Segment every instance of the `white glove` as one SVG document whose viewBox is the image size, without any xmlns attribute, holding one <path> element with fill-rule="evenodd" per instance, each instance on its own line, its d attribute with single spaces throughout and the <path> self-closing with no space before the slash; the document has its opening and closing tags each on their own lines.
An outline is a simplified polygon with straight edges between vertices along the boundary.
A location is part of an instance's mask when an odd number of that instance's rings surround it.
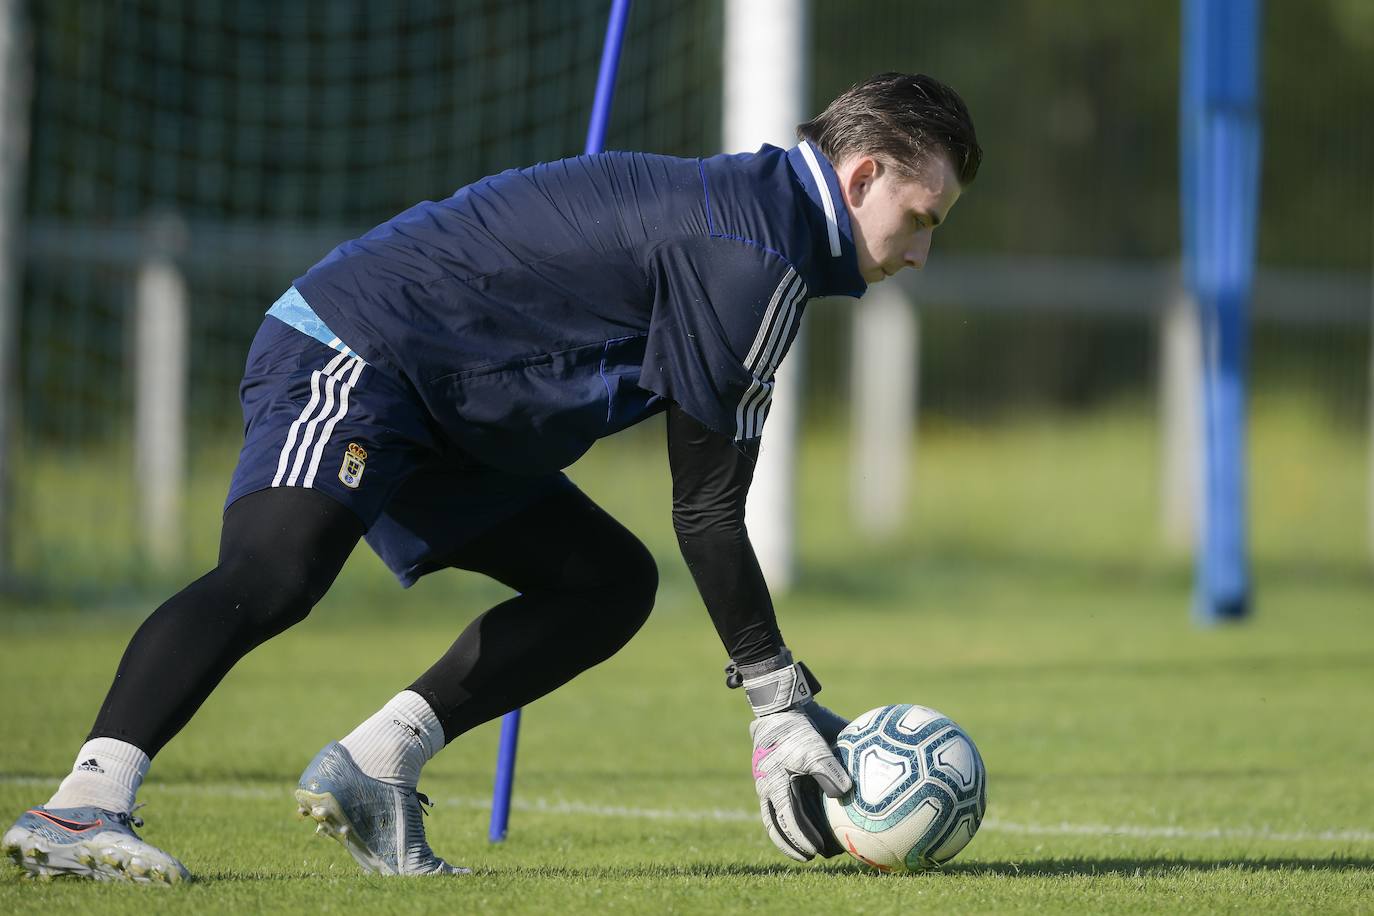
<svg viewBox="0 0 1374 916">
<path fill-rule="evenodd" d="M 757 716 L 750 728 L 753 745 L 752 768 L 764 826 L 774 844 L 788 857 L 804 862 L 819 854 L 832 855 L 839 850 L 823 819 L 817 824 L 814 813 L 819 807 L 807 804 L 805 798 L 818 787 L 827 795 L 838 799 L 852 789 L 852 781 L 807 712 L 822 711 L 835 719 L 840 718 L 810 701 L 816 689 L 804 670 L 785 649 L 778 657 L 755 665 L 739 666 L 731 675 L 744 689 Z"/>
</svg>

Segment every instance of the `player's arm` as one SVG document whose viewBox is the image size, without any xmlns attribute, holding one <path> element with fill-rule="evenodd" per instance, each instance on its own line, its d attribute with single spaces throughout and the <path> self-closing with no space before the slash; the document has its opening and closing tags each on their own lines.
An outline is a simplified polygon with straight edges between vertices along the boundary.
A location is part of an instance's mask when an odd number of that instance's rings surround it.
<svg viewBox="0 0 1374 916">
<path fill-rule="evenodd" d="M 668 448 L 673 481 L 673 520 L 680 548 L 732 663 L 727 684 L 743 688 L 756 717 L 750 728 L 755 743 L 752 765 L 764 823 L 771 839 L 785 855 L 803 861 L 817 854 L 832 856 L 842 851 L 825 825 L 817 787 L 836 798 L 851 788 L 850 779 L 829 747 L 846 721 L 813 701 L 819 685 L 802 664 L 794 662 L 781 637 L 770 595 L 747 534 L 744 510 L 758 452 L 758 439 L 738 442 L 705 426 L 674 404 L 668 410 Z"/>
<path fill-rule="evenodd" d="M 668 451 L 673 483 L 673 522 L 680 549 L 728 655 L 737 664 L 753 664 L 778 655 L 784 647 L 770 595 L 745 527 L 745 505 L 758 453 L 758 439 L 737 443 L 705 426 L 675 404 L 668 409 Z"/>
</svg>

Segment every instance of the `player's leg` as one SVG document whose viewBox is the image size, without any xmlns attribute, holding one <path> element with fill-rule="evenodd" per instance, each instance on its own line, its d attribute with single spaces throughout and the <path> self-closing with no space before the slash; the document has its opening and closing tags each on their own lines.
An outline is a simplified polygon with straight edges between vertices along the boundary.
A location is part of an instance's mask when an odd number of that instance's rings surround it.
<svg viewBox="0 0 1374 916">
<path fill-rule="evenodd" d="M 368 776 L 415 786 L 422 765 L 446 744 L 476 726 L 541 697 L 614 654 L 641 628 L 652 608 L 657 585 L 657 570 L 651 555 L 638 539 L 577 489 L 568 484 L 477 535 L 446 558 L 447 565 L 483 573 L 515 589 L 519 594 L 478 616 L 429 670 L 341 742 Z"/>
<path fill-rule="evenodd" d="M 218 566 L 160 607 L 134 635 L 88 741 L 50 805 L 74 814 L 55 814 L 44 806 L 27 813 L 4 837 L 5 848 L 30 872 L 138 879 L 146 871 L 184 875 L 179 862 L 135 837 L 129 828 L 133 799 L 154 755 L 189 719 L 232 665 L 252 648 L 303 618 L 329 587 L 362 532 L 432 445 L 424 412 L 405 384 L 371 367 L 339 341 L 323 341 L 276 317 L 266 318 L 253 342 L 240 391 L 246 426 L 244 443 L 231 485 Z M 110 833 L 111 862 L 89 855 L 91 845 Z"/>
<path fill-rule="evenodd" d="M 421 768 L 445 744 L 476 725 L 533 701 L 615 653 L 642 626 L 652 607 L 657 584 L 656 566 L 642 543 L 564 479 L 513 515 L 504 515 L 472 537 L 459 533 L 463 546 L 410 562 L 402 557 L 414 543 L 435 544 L 444 538 L 432 524 L 466 505 L 468 514 L 448 517 L 448 532 L 483 515 L 493 493 L 511 481 L 487 478 L 480 497 L 448 478 L 408 485 L 369 537 L 388 562 L 406 575 L 448 566 L 483 572 L 521 593 L 479 616 L 430 670 L 340 741 L 324 747 L 303 774 L 296 795 L 301 811 L 318 822 L 322 832 L 336 837 L 367 871 L 394 874 L 452 873 L 456 870 L 433 854 L 424 838 L 417 784 Z M 402 546 L 394 553 L 375 536 L 388 527 Z"/>
<path fill-rule="evenodd" d="M 218 566 L 159 607 L 137 630 L 123 656 L 111 688 L 97 716 L 91 738 L 114 738 L 140 747 L 151 758 L 187 723 L 230 669 L 252 649 L 304 619 L 330 586 L 363 533 L 357 516 L 331 498 L 313 489 L 273 488 L 250 494 L 232 504 L 225 512 Z"/>
<path fill-rule="evenodd" d="M 478 725 L 534 701 L 618 652 L 643 625 L 652 609 L 658 582 L 657 567 L 648 550 L 636 537 L 579 490 L 569 487 L 548 497 L 469 542 L 451 559 L 454 567 L 481 572 L 515 589 L 520 594 L 478 616 L 463 632 L 441 659 L 413 683 L 411 690 L 425 697 L 437 714 L 447 742 Z"/>
<path fill-rule="evenodd" d="M 303 619 L 327 590 L 363 531 L 358 517 L 334 500 L 314 490 L 282 488 L 259 491 L 235 502 L 225 513 L 218 566 L 160 606 L 139 628 L 129 644 L 91 732 L 70 773 L 47 803 L 26 812 L 4 836 L 5 851 L 32 873 L 172 882 L 188 877 L 181 863 L 134 835 L 133 801 L 153 757 L 187 722 L 233 665 L 252 649 Z"/>
</svg>

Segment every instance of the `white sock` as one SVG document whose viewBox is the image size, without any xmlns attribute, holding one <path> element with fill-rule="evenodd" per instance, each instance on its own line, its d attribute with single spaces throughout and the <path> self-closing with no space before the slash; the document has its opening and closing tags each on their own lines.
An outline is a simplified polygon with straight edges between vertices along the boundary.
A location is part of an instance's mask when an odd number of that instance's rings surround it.
<svg viewBox="0 0 1374 916">
<path fill-rule="evenodd" d="M 417 785 L 421 769 L 444 745 L 444 733 L 436 715 L 425 699 L 415 692 L 407 690 L 400 693 L 341 741 L 361 770 L 370 777 L 393 784 L 412 788 Z"/>
<path fill-rule="evenodd" d="M 150 758 L 137 746 L 112 738 L 102 737 L 89 740 L 81 747 L 71 771 L 45 806 L 50 809 L 93 806 L 114 812 L 126 813 L 132 810 L 136 794 L 150 767 Z"/>
</svg>

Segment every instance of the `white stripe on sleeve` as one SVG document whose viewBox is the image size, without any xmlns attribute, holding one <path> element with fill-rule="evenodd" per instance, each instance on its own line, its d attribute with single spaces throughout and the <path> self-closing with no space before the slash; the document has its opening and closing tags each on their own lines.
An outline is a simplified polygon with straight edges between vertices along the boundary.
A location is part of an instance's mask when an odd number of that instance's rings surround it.
<svg viewBox="0 0 1374 916">
<path fill-rule="evenodd" d="M 807 287 L 799 275 L 790 266 L 775 291 L 765 312 L 755 339 L 745 360 L 745 367 L 752 377 L 750 385 L 737 406 L 735 439 L 749 439 L 759 435 L 770 404 L 773 388 L 773 376 L 784 354 L 787 342 L 792 335 L 800 318 L 799 307 L 806 297 Z"/>
<path fill-rule="evenodd" d="M 776 321 L 780 303 L 784 300 L 785 294 L 793 280 L 799 280 L 795 271 L 789 266 L 771 298 L 760 324 L 759 330 L 745 360 L 745 366 L 753 372 L 760 356 L 760 352 L 768 339 L 770 330 Z"/>
<path fill-rule="evenodd" d="M 765 379 L 771 379 L 781 360 L 787 340 L 792 333 L 798 319 L 797 306 L 805 292 L 805 286 L 799 278 L 788 294 L 778 318 L 770 332 L 768 341 L 761 354 L 760 362 L 748 367 L 753 374 Z"/>
</svg>

